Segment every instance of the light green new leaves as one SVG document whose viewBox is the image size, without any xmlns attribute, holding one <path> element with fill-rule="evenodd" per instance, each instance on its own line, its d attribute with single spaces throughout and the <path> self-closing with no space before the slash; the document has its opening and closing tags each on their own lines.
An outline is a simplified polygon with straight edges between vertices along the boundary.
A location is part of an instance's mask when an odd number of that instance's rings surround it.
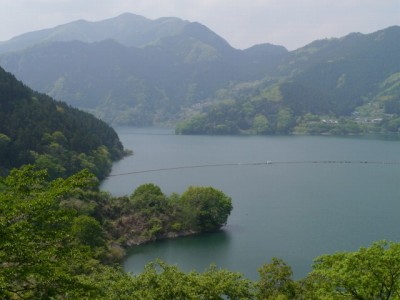
<svg viewBox="0 0 400 300">
<path fill-rule="evenodd" d="M 168 265 L 160 261 L 148 264 L 142 274 L 134 276 L 133 280 L 135 286 L 134 299 L 194 299 L 214 300 L 227 299 L 251 299 L 251 282 L 243 277 L 241 274 L 225 270 L 220 270 L 213 266 L 203 273 L 198 273 L 194 271 L 187 273 L 182 272 L 175 266 Z"/>
<path fill-rule="evenodd" d="M 65 180 L 59 179 L 49 183 L 45 181 L 45 171 L 35 171 L 32 166 L 27 166 L 17 170 L 13 170 L 5 181 L 5 187 L 0 197 L 0 298 L 35 298 L 39 299 L 50 298 L 71 288 L 78 289 L 84 289 L 74 277 L 90 260 L 89 247 L 77 244 L 71 230 L 76 214 L 73 210 L 60 208 L 59 203 L 60 199 L 84 187 L 88 187 L 93 177 L 86 172 L 82 172 Z"/>
<path fill-rule="evenodd" d="M 315 262 L 314 269 L 310 274 L 310 278 L 313 278 L 315 288 L 320 295 L 328 295 L 333 297 L 333 299 L 400 299 L 400 244 L 390 243 L 382 241 L 375 243 L 368 248 L 362 248 L 355 252 L 346 252 L 318 257 Z"/>
</svg>

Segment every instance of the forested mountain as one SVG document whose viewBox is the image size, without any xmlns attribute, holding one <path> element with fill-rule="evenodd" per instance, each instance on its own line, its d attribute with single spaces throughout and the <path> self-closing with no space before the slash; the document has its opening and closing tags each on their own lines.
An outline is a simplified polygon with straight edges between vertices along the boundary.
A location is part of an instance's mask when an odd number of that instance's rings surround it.
<svg viewBox="0 0 400 300">
<path fill-rule="evenodd" d="M 144 125 L 176 119 L 182 110 L 207 101 L 222 87 L 232 82 L 255 80 L 261 78 L 276 66 L 280 59 L 288 53 L 284 47 L 265 44 L 242 51 L 233 48 L 223 39 L 201 24 L 172 18 L 165 18 L 152 21 L 135 15 L 125 14 L 113 19 L 92 23 L 80 21 L 42 31 L 29 33 L 0 44 L 0 49 L 3 53 L 0 58 L 0 65 L 30 86 L 57 99 L 92 112 L 110 123 Z"/>
<path fill-rule="evenodd" d="M 400 125 L 400 27 L 395 26 L 370 34 L 353 33 L 343 37 L 315 41 L 299 49 L 290 52 L 280 46 L 265 44 L 255 46 L 245 50 L 234 49 L 223 39 L 202 24 L 171 18 L 152 20 L 132 14 L 124 14 L 115 18 L 98 22 L 77 21 L 50 29 L 25 34 L 0 44 L 0 65 L 30 86 L 55 98 L 92 113 L 109 123 L 134 125 L 173 124 L 180 120 L 190 118 L 178 126 L 177 131 L 181 133 L 253 133 L 262 134 L 295 132 L 306 133 L 332 133 L 397 132 Z"/>
<path fill-rule="evenodd" d="M 368 35 L 358 34 L 351 34 L 340 39 L 335 39 L 318 41 L 290 54 L 279 69 L 297 74 L 292 78 L 308 87 L 317 89 L 332 97 L 333 103 L 331 109 L 336 114 L 349 114 L 358 106 L 372 99 L 387 88 L 385 81 L 400 71 L 400 27 L 392 27 Z M 306 63 L 312 61 L 312 64 Z"/>
<path fill-rule="evenodd" d="M 35 163 L 38 168 L 47 168 L 49 173 L 52 178 L 68 176 L 84 168 L 88 168 L 100 178 L 104 177 L 110 170 L 112 161 L 120 158 L 124 155 L 123 147 L 115 131 L 104 122 L 97 119 L 90 114 L 71 107 L 64 103 L 55 101 L 46 95 L 38 93 L 25 86 L 22 82 L 16 80 L 14 76 L 0 68 L 0 173 L 5 173 L 12 168 L 27 164 Z"/>
<path fill-rule="evenodd" d="M 8 41 L 0 42 L 0 53 L 21 50 L 42 43 L 58 41 L 81 41 L 87 43 L 97 42 L 109 39 L 114 39 L 119 43 L 126 46 L 135 46 L 140 47 L 156 41 L 161 38 L 175 35 L 181 32 L 189 22 L 176 18 L 161 18 L 153 21 L 141 16 L 128 13 L 126 13 L 114 18 L 96 22 L 90 22 L 83 20 L 79 20 L 52 28 L 23 34 L 15 37 Z"/>
<path fill-rule="evenodd" d="M 259 134 L 296 132 L 301 133 L 311 133 L 356 134 L 370 132 L 398 132 L 400 127 L 400 27 L 395 26 L 370 34 L 351 34 L 342 38 L 316 41 L 304 47 L 289 53 L 278 66 L 273 76 L 266 77 L 263 81 L 237 85 L 219 93 L 219 102 L 215 105 L 205 107 L 202 114 L 180 124 L 177 128 L 178 133 L 259 133 Z"/>
</svg>

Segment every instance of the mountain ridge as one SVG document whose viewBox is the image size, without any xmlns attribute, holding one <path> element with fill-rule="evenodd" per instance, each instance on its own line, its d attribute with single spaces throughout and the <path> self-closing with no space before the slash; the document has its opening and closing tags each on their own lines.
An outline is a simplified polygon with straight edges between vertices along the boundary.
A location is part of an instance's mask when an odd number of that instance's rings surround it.
<svg viewBox="0 0 400 300">
<path fill-rule="evenodd" d="M 0 53 L 21 50 L 43 42 L 66 41 L 72 41 L 77 40 L 88 43 L 96 42 L 108 39 L 114 39 L 126 46 L 135 46 L 139 47 L 151 42 L 162 36 L 168 35 L 172 36 L 182 31 L 184 26 L 189 22 L 174 17 L 168 18 L 161 18 L 154 20 L 147 19 L 145 17 L 130 13 L 124 13 L 116 17 L 93 22 L 84 20 L 79 20 L 56 26 L 51 28 L 25 33 L 17 36 L 7 41 L 0 42 Z M 143 32 L 147 32 L 147 37 L 143 37 Z M 169 27 L 165 27 L 165 23 L 169 23 Z"/>
<path fill-rule="evenodd" d="M 0 175 L 4 175 L 10 170 L 25 164 L 35 164 L 40 168 L 47 168 L 50 178 L 65 177 L 86 168 L 100 178 L 104 178 L 111 170 L 112 161 L 122 158 L 124 154 L 123 147 L 116 133 L 110 126 L 87 113 L 71 107 L 62 102 L 55 101 L 46 95 L 35 92 L 16 79 L 13 75 L 0 68 Z"/>
<path fill-rule="evenodd" d="M 166 33 L 139 47 L 126 45 L 113 38 L 89 43 L 77 40 L 69 41 L 51 41 L 37 44 L 25 49 L 1 54 L 0 64 L 30 86 L 55 98 L 95 113 L 109 122 L 149 125 L 154 122 L 163 122 L 175 118 L 183 107 L 190 107 L 209 98 L 222 86 L 232 81 L 255 79 L 262 77 L 266 69 L 272 69 L 277 58 L 288 53 L 285 48 L 271 45 L 259 47 L 258 51 L 244 51 L 235 49 L 225 40 L 200 23 L 183 21 L 176 18 L 163 18 L 153 21 L 143 18 L 145 23 L 158 28 L 159 24 L 172 23 L 173 27 L 161 26 Z M 126 19 L 135 21 L 137 17 L 130 14 L 125 14 L 116 18 L 103 21 L 115 23 L 120 21 L 126 25 Z M 176 31 L 176 23 L 181 27 Z M 104 24 L 98 22 L 94 25 Z"/>
<path fill-rule="evenodd" d="M 341 38 L 318 40 L 287 54 L 278 65 L 275 73 L 261 81 L 245 85 L 239 84 L 225 91 L 215 104 L 204 108 L 193 118 L 179 124 L 177 128 L 177 133 L 214 134 L 228 134 L 249 133 L 264 134 L 287 133 L 350 134 L 375 133 L 396 133 L 400 131 L 400 26 L 393 26 L 370 34 L 352 33 Z"/>
<path fill-rule="evenodd" d="M 92 23 L 96 25 L 112 23 L 126 24 L 130 19 L 133 23 L 142 22 L 146 25 L 138 28 L 148 40 L 140 46 L 132 46 L 119 42 L 117 38 L 103 40 L 89 43 L 84 41 L 57 41 L 42 43 L 27 49 L 0 54 L 0 64 L 33 88 L 91 112 L 110 123 L 132 125 L 172 124 L 218 102 L 246 97 L 256 97 L 273 102 L 276 107 L 266 111 L 278 110 L 281 104 L 294 116 L 300 117 L 307 113 L 332 114 L 339 116 L 347 116 L 359 109 L 367 111 L 366 104 L 371 103 L 377 107 L 374 119 L 380 119 L 384 112 L 397 111 L 397 74 L 400 63 L 400 26 L 394 26 L 369 34 L 351 33 L 343 37 L 317 40 L 291 52 L 283 47 L 265 43 L 242 50 L 233 48 L 227 41 L 202 24 L 173 18 L 150 20 L 133 14 L 124 14 L 115 18 Z M 145 28 L 160 35 L 149 37 Z M 158 31 L 159 24 L 163 24 L 163 31 Z M 132 31 L 129 25 L 124 32 Z"/>
</svg>

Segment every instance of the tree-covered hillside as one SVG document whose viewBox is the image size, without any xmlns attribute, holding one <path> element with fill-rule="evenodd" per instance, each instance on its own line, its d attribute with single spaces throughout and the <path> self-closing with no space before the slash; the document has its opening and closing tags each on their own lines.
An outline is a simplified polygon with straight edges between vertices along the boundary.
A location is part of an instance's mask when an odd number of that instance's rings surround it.
<svg viewBox="0 0 400 300">
<path fill-rule="evenodd" d="M 398 132 L 399 125 L 400 27 L 395 26 L 369 34 L 353 33 L 343 37 L 315 41 L 290 53 L 284 47 L 265 44 L 242 50 L 234 49 L 222 38 L 203 25 L 174 18 L 164 18 L 153 20 L 130 14 L 125 14 L 114 18 L 98 22 L 79 21 L 40 31 L 25 34 L 0 44 L 0 64 L 28 85 L 59 100 L 90 112 L 111 124 L 124 124 L 140 126 L 159 124 L 171 125 L 200 113 L 193 119 L 180 124 L 177 131 L 181 133 L 305 133 L 338 134 L 376 132 Z"/>
<path fill-rule="evenodd" d="M 34 163 L 41 168 L 47 168 L 52 178 L 69 176 L 84 168 L 88 168 L 101 179 L 110 171 L 112 161 L 120 158 L 124 155 L 123 147 L 115 131 L 108 125 L 89 114 L 69 106 L 64 103 L 55 101 L 46 95 L 35 92 L 16 79 L 13 75 L 0 68 L 0 169 L 2 174 L 13 168 L 26 164 Z"/>
<path fill-rule="evenodd" d="M 38 166 L 25 166 L 19 169 L 13 169 L 7 177 L 0 179 L 0 299 L 156 299 L 156 297 L 142 296 L 137 293 L 146 293 L 142 280 L 132 286 L 133 277 L 113 265 L 124 256 L 124 247 L 157 239 L 217 230 L 225 224 L 232 209 L 231 199 L 222 192 L 210 187 L 190 187 L 183 195 L 174 194 L 168 197 L 161 192 L 160 188 L 152 184 L 141 185 L 132 195 L 115 198 L 98 190 L 98 180 L 86 169 L 65 179 L 47 180 L 45 170 L 36 170 Z M 127 284 L 138 292 L 128 294 L 123 286 Z M 215 294 L 220 294 L 212 285 L 207 288 Z M 211 273 L 217 275 L 219 271 L 215 270 Z M 202 290 L 199 285 L 196 294 Z M 164 295 L 172 295 L 165 291 Z"/>
<path fill-rule="evenodd" d="M 25 166 L 20 169 L 13 169 L 8 176 L 0 179 L 0 299 L 7 299 L 156 299 L 372 299 L 400 299 L 400 243 L 375 242 L 368 248 L 363 247 L 354 252 L 341 252 L 323 255 L 316 258 L 311 272 L 303 279 L 293 280 L 291 267 L 276 257 L 260 266 L 258 281 L 250 281 L 241 274 L 213 266 L 201 273 L 194 271 L 187 273 L 180 270 L 178 266 L 171 266 L 159 261 L 148 264 L 141 274 L 127 274 L 114 261 L 124 255 L 119 245 L 133 235 L 161 237 L 166 231 L 179 232 L 179 227 L 198 231 L 218 229 L 224 224 L 232 208 L 230 198 L 215 189 L 206 187 L 191 187 L 183 194 L 166 197 L 157 186 L 150 184 L 141 186 L 130 196 L 115 198 L 99 191 L 97 181 L 89 172 L 83 171 L 65 179 L 45 180 L 46 171 L 35 171 L 32 166 Z"/>
<path fill-rule="evenodd" d="M 4 50 L 0 56 L 0 65 L 33 88 L 72 105 L 89 111 L 107 122 L 115 124 L 146 125 L 173 121 L 179 117 L 183 109 L 189 109 L 207 101 L 218 89 L 232 82 L 260 79 L 278 63 L 287 52 L 285 48 L 272 45 L 263 45 L 244 50 L 234 49 L 222 38 L 201 24 L 172 18 L 159 19 L 153 21 L 137 16 L 126 14 L 112 19 L 93 23 L 77 22 L 44 31 L 30 33 L 3 43 Z"/>
<path fill-rule="evenodd" d="M 268 76 L 262 81 L 236 85 L 232 88 L 219 91 L 217 103 L 203 108 L 200 114 L 179 124 L 177 128 L 177 133 L 212 134 L 234 134 L 243 133 L 262 134 L 281 133 L 348 134 L 398 132 L 400 127 L 399 109 L 400 97 L 400 27 L 392 27 L 369 35 L 351 34 L 343 38 L 317 41 L 288 54 L 276 70 L 275 76 Z"/>
<path fill-rule="evenodd" d="M 112 39 L 123 45 L 128 46 L 142 47 L 159 39 L 164 37 L 173 36 L 180 33 L 189 22 L 178 18 L 168 17 L 160 18 L 156 20 L 151 20 L 139 15 L 128 13 L 124 13 L 114 18 L 93 22 L 82 20 L 76 21 L 51 28 L 23 34 L 15 37 L 8 41 L 0 42 L 0 53 L 15 51 L 21 50 L 42 43 L 61 41 L 63 42 L 70 41 L 79 41 L 87 43 L 97 42 Z"/>
</svg>

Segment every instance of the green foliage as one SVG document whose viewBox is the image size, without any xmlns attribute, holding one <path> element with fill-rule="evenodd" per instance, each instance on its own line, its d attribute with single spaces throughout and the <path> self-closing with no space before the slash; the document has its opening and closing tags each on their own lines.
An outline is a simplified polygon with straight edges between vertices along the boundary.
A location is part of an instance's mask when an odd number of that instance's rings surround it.
<svg viewBox="0 0 400 300">
<path fill-rule="evenodd" d="M 101 246 L 105 246 L 104 234 L 103 229 L 98 221 L 92 217 L 85 215 L 80 215 L 74 219 L 71 228 L 73 236 L 78 240 L 78 243 L 92 247 Z"/>
<path fill-rule="evenodd" d="M 14 169 L 2 182 L 0 193 L 0 297 L 6 299 L 120 299 L 122 294 L 124 299 L 171 299 L 174 295 L 196 299 L 199 294 L 206 299 L 223 299 L 223 295 L 237 299 L 244 299 L 249 292 L 247 280 L 243 279 L 241 275 L 213 268 L 202 274 L 192 273 L 186 274 L 173 267 L 161 263 L 147 267 L 146 272 L 136 277 L 131 277 L 121 271 L 101 264 L 112 261 L 123 256 L 117 243 L 142 242 L 164 237 L 173 230 L 185 230 L 195 232 L 212 229 L 208 227 L 185 227 L 187 216 L 185 208 L 198 209 L 205 201 L 203 209 L 209 208 L 215 214 L 214 205 L 228 205 L 217 201 L 228 202 L 230 209 L 230 200 L 220 192 L 209 188 L 190 188 L 185 199 L 176 194 L 166 197 L 158 186 L 151 184 L 146 184 L 137 188 L 131 197 L 113 198 L 106 194 L 97 191 L 98 180 L 86 170 L 67 178 L 48 181 L 46 171 L 36 170 L 34 166 L 26 166 L 20 169 Z M 227 220 L 213 215 L 215 229 L 220 227 Z M 198 211 L 197 219 L 204 217 L 202 211 Z M 193 196 L 201 196 L 194 201 Z"/>
<path fill-rule="evenodd" d="M 239 101 L 229 100 L 210 106 L 203 114 L 197 115 L 190 119 L 177 124 L 176 129 L 176 134 L 236 134 L 249 132 L 250 133 L 258 132 L 263 134 L 273 132 L 276 123 L 269 122 L 276 119 L 276 113 L 275 104 L 271 102 L 261 101 L 257 100 L 251 101 Z"/>
<path fill-rule="evenodd" d="M 231 199 L 221 192 L 210 187 L 190 187 L 181 196 L 175 193 L 168 197 L 162 193 L 161 189 L 157 186 L 149 183 L 139 186 L 129 198 L 123 197 L 113 198 L 104 203 L 102 215 L 107 215 L 109 226 L 109 231 L 113 238 L 121 241 L 123 245 L 137 244 L 162 238 L 184 234 L 216 230 L 225 224 L 232 209 Z"/>
<path fill-rule="evenodd" d="M 400 131 L 400 117 L 397 117 L 386 120 L 383 122 L 383 126 L 389 131 L 387 132 L 395 133 L 399 133 Z"/>
<path fill-rule="evenodd" d="M 35 171 L 30 165 L 19 170 L 13 170 L 5 181 L 5 189 L 0 195 L 0 294 L 2 298 L 41 299 L 49 299 L 72 290 L 81 295 L 92 288 L 80 283 L 79 276 L 91 262 L 92 255 L 89 249 L 83 245 L 75 242 L 71 229 L 77 216 L 75 211 L 60 207 L 59 201 L 75 190 L 87 187 L 91 177 L 87 172 L 79 173 L 65 180 L 61 179 L 51 182 L 45 181 L 45 171 Z"/>
<path fill-rule="evenodd" d="M 244 278 L 240 273 L 236 273 L 226 270 L 218 270 L 214 265 L 203 273 L 192 272 L 184 273 L 175 266 L 171 266 L 159 261 L 147 265 L 143 273 L 129 278 L 109 271 L 104 273 L 103 277 L 108 279 L 108 285 L 101 279 L 97 281 L 96 285 L 108 287 L 99 290 L 107 290 L 109 297 L 104 299 L 115 299 L 115 287 L 125 299 L 282 299 L 400 299 L 400 275 L 399 258 L 400 244 L 378 242 L 367 248 L 362 248 L 358 251 L 338 253 L 317 258 L 312 272 L 304 279 L 297 281 L 293 281 L 291 268 L 286 263 L 279 259 L 273 258 L 271 263 L 263 265 L 259 270 L 260 278 L 259 282 L 252 282 Z M 106 278 L 112 274 L 112 278 Z"/>
<path fill-rule="evenodd" d="M 253 124 L 251 130 L 252 133 L 257 134 L 265 134 L 269 132 L 270 128 L 269 122 L 266 116 L 259 114 L 254 117 Z"/>
<path fill-rule="evenodd" d="M 196 115 L 192 118 L 178 123 L 175 130 L 177 134 L 288 134 L 292 133 L 301 134 L 348 135 L 353 134 L 357 135 L 367 133 L 398 132 L 400 127 L 397 117 L 391 117 L 381 118 L 373 117 L 357 118 L 357 116 L 347 117 L 338 117 L 334 114 L 320 115 L 312 113 L 315 110 L 297 107 L 301 104 L 286 105 L 284 101 L 276 102 L 254 96 L 246 100 L 240 99 L 230 104 L 231 110 L 222 109 L 220 104 L 215 105 L 206 113 L 200 115 Z M 294 91 L 292 96 L 294 103 L 298 103 L 298 96 Z M 310 104 L 310 107 L 318 107 L 316 106 Z M 330 114 L 330 109 L 325 111 Z"/>
<path fill-rule="evenodd" d="M 214 135 L 223 134 L 235 134 L 239 133 L 238 121 L 243 120 L 243 113 L 238 105 L 233 101 L 227 100 L 211 107 L 207 114 L 196 115 L 191 119 L 183 122 L 177 125 L 176 130 L 176 134 L 216 134 Z"/>
<path fill-rule="evenodd" d="M 293 126 L 293 120 L 292 115 L 289 109 L 279 109 L 277 116 L 277 120 L 276 129 L 277 133 L 288 133 Z"/>
<path fill-rule="evenodd" d="M 258 270 L 260 275 L 260 279 L 257 283 L 257 299 L 294 299 L 296 295 L 296 291 L 297 287 L 295 282 L 292 279 L 292 271 L 290 267 L 282 259 L 272 258 L 272 262 L 269 264 L 265 264 Z"/>
<path fill-rule="evenodd" d="M 397 120 L 400 114 L 400 77 L 399 72 L 400 32 L 397 26 L 368 35 L 350 35 L 344 38 L 318 41 L 285 55 L 273 74 L 266 74 L 264 80 L 254 81 L 246 84 L 242 83 L 233 84 L 216 95 L 213 100 L 213 105 L 205 106 L 198 115 L 178 123 L 176 132 L 183 134 L 283 134 L 291 133 L 314 134 L 341 134 L 388 133 L 400 132 Z M 228 98 L 235 101 L 229 105 L 235 109 L 224 109 L 222 103 Z M 320 121 L 307 121 L 305 117 L 308 114 L 320 116 Z M 268 121 L 268 129 L 260 131 L 260 125 L 265 125 L 260 116 L 265 117 Z M 352 114 L 362 110 L 365 114 L 361 120 Z M 325 123 L 321 121 L 328 116 L 328 120 L 341 120 L 337 123 Z M 383 118 L 383 122 L 377 121 Z"/>
<path fill-rule="evenodd" d="M 0 58 L 1 64 L 31 86 L 52 96 L 89 111 L 110 123 L 140 126 L 174 122 L 182 118 L 182 111 L 196 111 L 206 103 L 222 102 L 227 99 L 232 99 L 251 102 L 261 98 L 275 103 L 275 112 L 267 112 L 253 109 L 252 105 L 245 105 L 239 111 L 244 112 L 245 116 L 239 116 L 228 108 L 217 108 L 224 115 L 203 116 L 178 127 L 177 131 L 183 134 L 226 134 L 257 133 L 252 123 L 256 114 L 264 115 L 270 123 L 270 129 L 267 133 L 286 133 L 288 130 L 275 130 L 277 109 L 288 109 L 295 119 L 308 113 L 341 117 L 347 117 L 367 103 L 376 103 L 382 111 L 399 116 L 399 73 L 400 31 L 398 25 L 370 34 L 351 34 L 342 38 L 316 41 L 299 49 L 289 52 L 282 47 L 270 45 L 258 45 L 245 50 L 233 49 L 220 37 L 201 24 L 174 19 L 160 25 L 158 21 L 140 19 L 140 26 L 131 26 L 139 21 L 133 16 L 125 16 L 122 20 L 110 20 L 108 30 L 96 23 L 91 24 L 89 33 L 83 23 L 65 25 L 62 31 L 54 29 L 38 34 L 34 33 L 25 35 L 1 44 L 4 51 L 21 50 L 2 54 Z M 14 90 L 9 92 L 22 100 L 26 95 L 17 91 L 19 85 L 12 85 Z M 52 42 L 43 43 L 42 34 L 50 34 Z M 207 115 L 214 113 L 205 109 L 201 112 Z M 131 27 L 144 29 L 132 32 Z M 77 36 L 77 32 L 88 32 Z M 97 42 L 88 44 L 88 40 Z M 267 134 L 263 130 L 258 134 Z"/>
<path fill-rule="evenodd" d="M 232 204 L 231 199 L 222 192 L 211 187 L 190 187 L 182 194 L 181 199 L 190 215 L 193 219 L 192 223 L 194 224 L 195 228 L 201 231 L 210 231 L 218 229 L 225 224 L 232 209 Z"/>
<path fill-rule="evenodd" d="M 131 197 L 134 198 L 148 195 L 159 196 L 164 196 L 164 195 L 159 187 L 154 184 L 150 183 L 146 184 L 144 184 L 138 187 L 134 192 Z"/>
<path fill-rule="evenodd" d="M 122 258 L 123 253 L 118 246 L 118 238 L 127 240 L 138 236 L 150 240 L 154 237 L 162 238 L 174 228 L 181 230 L 205 231 L 217 229 L 224 224 L 232 208 L 231 199 L 219 191 L 209 187 L 191 187 L 180 196 L 176 193 L 167 198 L 158 186 L 149 183 L 137 188 L 131 197 L 114 198 L 97 190 L 98 180 L 86 170 L 67 178 L 47 181 L 45 171 L 36 170 L 32 165 L 10 171 L 10 175 L 0 181 L 0 298 L 5 299 L 310 299 L 400 299 L 400 244 L 381 241 L 353 252 L 341 252 L 316 258 L 313 269 L 305 279 L 293 281 L 291 268 L 282 260 L 273 258 L 271 263 L 263 265 L 259 270 L 260 280 L 252 283 L 239 273 L 217 269 L 214 265 L 201 274 L 195 271 L 184 273 L 176 266 L 171 266 L 159 261 L 147 265 L 143 273 L 136 275 L 130 275 L 117 268 L 105 265 L 116 257 Z"/>
<path fill-rule="evenodd" d="M 128 274 L 119 269 L 102 266 L 98 268 L 89 276 L 82 276 L 80 281 L 93 288 L 89 294 L 88 299 L 97 299 L 114 300 L 124 299 L 128 300 L 141 299 L 159 299 L 163 300 L 178 299 L 208 299 L 212 300 L 229 299 L 253 299 L 253 294 L 252 283 L 240 274 L 225 270 L 220 270 L 215 267 L 211 267 L 203 273 L 194 272 L 186 273 L 182 272 L 177 266 L 166 265 L 162 260 L 147 264 L 143 273 L 136 275 Z M 80 297 L 75 297 L 74 290 L 72 290 L 68 299 L 76 299 Z"/>
<path fill-rule="evenodd" d="M 204 128 L 207 121 L 203 115 L 197 115 L 192 118 L 188 120 L 183 121 L 177 124 L 175 128 L 175 133 L 178 134 L 204 134 Z"/>
<path fill-rule="evenodd" d="M 341 252 L 330 255 L 326 255 L 316 258 L 313 270 L 310 275 L 314 282 L 314 287 L 318 294 L 321 294 L 339 299 L 398 299 L 400 296 L 400 244 L 381 242 L 374 243 L 368 248 L 361 248 L 356 252 Z"/>
<path fill-rule="evenodd" d="M 48 168 L 50 178 L 67 177 L 83 169 L 87 168 L 99 178 L 105 177 L 110 172 L 112 160 L 120 159 L 124 154 L 122 146 L 115 131 L 105 123 L 96 119 L 91 115 L 68 106 L 64 103 L 57 102 L 45 95 L 34 92 L 19 82 L 10 74 L 0 68 L 0 93 L 1 97 L 0 110 L 0 168 L 7 170 L 26 164 L 35 163 L 41 168 Z"/>
<path fill-rule="evenodd" d="M 61 41 L 42 44 L 43 40 L 29 34 L 2 44 L 2 48 L 13 49 L 35 44 L 36 46 L 0 55 L 2 66 L 15 73 L 31 86 L 50 95 L 91 112 L 109 123 L 140 126 L 164 123 L 170 124 L 182 119 L 182 112 L 201 112 L 200 116 L 184 122 L 177 127 L 177 132 L 184 134 L 268 134 L 293 132 L 297 119 L 308 113 L 351 118 L 351 114 L 367 104 L 377 104 L 380 111 L 399 116 L 399 72 L 400 32 L 397 26 L 366 35 L 352 34 L 342 38 L 316 41 L 302 48 L 289 52 L 282 47 L 270 45 L 258 45 L 245 50 L 234 49 L 214 33 L 200 24 L 183 22 L 176 19 L 167 22 L 159 29 L 160 23 L 144 25 L 142 19 L 139 27 L 152 29 L 132 33 L 127 16 L 124 21 L 110 30 L 99 29 L 95 23 L 91 26 L 93 31 L 71 42 L 70 37 L 79 32 L 88 30 L 81 24 L 70 24 L 62 30 L 50 30 L 53 39 L 68 33 Z M 289 126 L 276 126 L 278 109 L 288 110 L 293 116 Z M 268 119 L 270 130 L 261 130 L 253 124 L 256 115 L 262 115 Z M 213 112 L 208 103 L 222 103 L 227 99 L 234 99 L 239 105 L 217 105 L 217 112 Z M 19 85 L 13 85 L 9 95 L 15 95 L 19 100 L 28 96 L 18 91 Z M 357 128 L 348 127 L 337 131 L 348 134 L 357 134 Z M 269 103 L 266 111 L 254 105 L 260 99 Z M 311 125 L 313 133 L 330 134 L 321 127 Z M 98 40 L 100 36 L 107 36 L 112 32 L 113 39 Z M 384 133 L 387 128 L 378 126 Z M 97 42 L 87 44 L 87 39 Z M 133 44 L 142 46 L 137 49 Z M 148 32 L 155 32 L 154 36 Z"/>
<path fill-rule="evenodd" d="M 6 149 L 7 145 L 11 142 L 11 140 L 7 135 L 0 133 L 0 151 Z"/>
<path fill-rule="evenodd" d="M 81 34 L 71 42 L 71 36 L 76 36 L 76 32 L 85 32 L 87 28 L 81 24 L 73 24 L 73 30 L 64 27 L 63 33 L 69 32 L 68 37 L 63 36 L 62 41 L 54 42 L 60 34 L 59 30 L 53 33 L 50 43 L 43 43 L 34 36 L 26 42 L 37 46 L 1 55 L 0 62 L 8 70 L 16 74 L 32 87 L 70 104 L 90 111 L 109 123 L 139 126 L 147 126 L 158 123 L 175 121 L 183 108 L 190 108 L 210 97 L 220 88 L 232 82 L 243 80 L 247 81 L 261 78 L 275 66 L 281 57 L 288 52 L 282 46 L 265 45 L 242 51 L 233 48 L 223 39 L 201 24 L 183 21 L 175 18 L 164 22 L 141 19 L 138 26 L 133 25 L 126 15 L 124 21 L 118 21 L 118 25 L 105 30 L 106 23 L 90 24 L 92 28 L 84 40 Z M 134 33 L 131 28 L 141 28 Z M 109 36 L 100 41 L 99 36 Z M 98 42 L 89 44 L 87 39 Z M 131 48 L 132 44 L 141 46 Z M 43 56 L 43 52 L 52 54 Z"/>
<path fill-rule="evenodd" d="M 195 272 L 185 273 L 181 271 L 175 266 L 167 265 L 159 260 L 158 262 L 148 264 L 145 268 L 144 272 L 138 275 L 134 276 L 131 297 L 126 299 L 163 299 L 167 300 L 172 299 L 207 299 L 211 300 L 228 299 L 252 299 L 251 282 L 243 278 L 241 274 L 232 272 L 225 270 L 219 270 L 215 267 L 211 267 L 203 273 L 199 273 Z"/>
<path fill-rule="evenodd" d="M 145 184 L 138 187 L 131 196 L 130 199 L 132 203 L 134 209 L 143 211 L 147 211 L 150 213 L 153 211 L 163 212 L 166 208 L 168 204 L 167 201 L 166 196 L 164 195 L 159 187 L 153 184 L 149 183 L 150 184 Z"/>
<path fill-rule="evenodd" d="M 230 215 L 232 208 L 232 200 L 222 192 L 211 187 L 189 187 L 182 195 L 178 203 L 183 214 L 183 220 L 186 220 L 186 224 L 191 224 L 191 229 L 202 231 L 210 231 L 218 229 L 226 224 L 228 216 Z"/>
</svg>

